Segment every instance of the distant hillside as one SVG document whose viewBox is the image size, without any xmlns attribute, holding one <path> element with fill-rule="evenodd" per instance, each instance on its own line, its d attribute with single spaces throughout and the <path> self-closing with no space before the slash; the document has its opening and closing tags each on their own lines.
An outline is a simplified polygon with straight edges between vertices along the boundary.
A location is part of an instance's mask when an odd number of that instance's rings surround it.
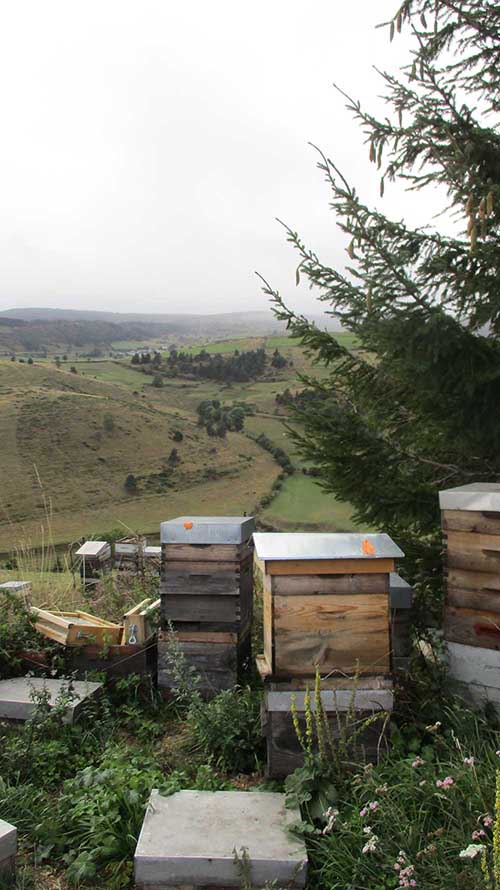
<svg viewBox="0 0 500 890">
<path fill-rule="evenodd" d="M 165 325 L 173 333 L 181 333 L 196 336 L 243 336 L 247 334 L 265 335 L 275 333 L 282 333 L 285 329 L 284 323 L 278 321 L 270 309 L 266 310 L 211 314 L 133 313 L 118 313 L 87 310 L 70 310 L 51 308 L 25 308 L 0 311 L 0 319 L 11 316 L 28 321 L 71 321 L 76 322 L 87 321 L 106 322 L 118 324 L 130 323 L 144 325 Z M 333 330 L 341 331 L 341 323 L 325 314 L 310 317 L 320 326 Z"/>
<path fill-rule="evenodd" d="M 13 319 L 0 315 L 0 352 L 14 353 L 18 351 L 38 352 L 47 349 L 51 350 L 58 349 L 63 352 L 90 346 L 107 347 L 114 341 L 145 340 L 166 336 L 172 331 L 168 324 L 129 322 L 119 324 L 107 321 L 77 320 L 39 320 Z"/>
<path fill-rule="evenodd" d="M 156 530 L 158 521 L 186 508 L 203 513 L 203 502 L 208 499 L 213 511 L 214 499 L 231 506 L 234 511 L 251 510 L 260 497 L 267 492 L 279 469 L 273 458 L 247 437 L 228 432 L 227 438 L 207 443 L 207 436 L 191 415 L 147 397 L 156 391 L 137 374 L 137 390 L 121 385 L 104 383 L 87 376 L 41 364 L 29 365 L 0 360 L 0 440 L 2 444 L 2 484 L 0 492 L 0 551 L 27 535 L 41 544 L 41 528 L 47 508 L 54 512 L 53 525 L 58 539 L 66 541 L 127 522 L 142 529 L 150 523 Z M 125 485 L 131 474 L 135 486 Z M 176 448 L 175 460 L 170 452 Z"/>
</svg>

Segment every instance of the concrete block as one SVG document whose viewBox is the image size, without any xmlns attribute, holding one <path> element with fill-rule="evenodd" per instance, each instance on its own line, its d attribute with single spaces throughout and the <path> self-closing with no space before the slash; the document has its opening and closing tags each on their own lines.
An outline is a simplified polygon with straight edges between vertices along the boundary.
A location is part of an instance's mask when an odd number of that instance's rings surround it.
<svg viewBox="0 0 500 890">
<path fill-rule="evenodd" d="M 17 829 L 6 821 L 0 819 L 0 878 L 4 879 L 14 873 L 15 867 L 15 860 L 17 849 Z"/>
<path fill-rule="evenodd" d="M 153 789 L 135 853 L 135 878 L 137 890 L 167 890 L 171 888 L 242 887 L 242 877 L 234 860 L 236 851 L 241 859 L 244 849 L 248 855 L 249 880 L 253 888 L 261 888 L 276 881 L 276 887 L 304 887 L 307 869 L 307 854 L 303 840 L 293 837 L 286 827 L 300 819 L 299 810 L 285 809 L 285 795 L 280 793 L 182 791 L 165 798 Z"/>
<path fill-rule="evenodd" d="M 449 676 L 456 683 L 458 692 L 469 702 L 479 707 L 484 707 L 488 702 L 500 715 L 500 651 L 451 642 L 447 641 L 446 645 Z"/>
<path fill-rule="evenodd" d="M 31 591 L 31 582 L 21 581 L 11 581 L 0 584 L 0 592 L 15 593 L 26 593 Z"/>
<path fill-rule="evenodd" d="M 49 705 L 54 706 L 62 690 L 68 688 L 68 681 L 57 679 L 49 679 L 29 677 L 20 677 L 0 681 L 0 719 L 26 721 L 37 707 L 32 695 L 45 690 L 49 693 Z M 73 719 L 85 700 L 98 694 L 104 684 L 84 681 L 71 681 L 71 689 L 74 697 L 68 706 L 64 722 L 72 723 Z"/>
</svg>

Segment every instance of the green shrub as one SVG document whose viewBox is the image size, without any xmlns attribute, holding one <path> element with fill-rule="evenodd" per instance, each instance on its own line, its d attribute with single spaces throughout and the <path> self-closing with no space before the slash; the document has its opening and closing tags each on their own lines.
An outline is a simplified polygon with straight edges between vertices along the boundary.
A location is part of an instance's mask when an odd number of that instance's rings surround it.
<svg viewBox="0 0 500 890">
<path fill-rule="evenodd" d="M 189 727 L 196 745 L 208 759 L 212 757 L 217 767 L 225 772 L 244 772 L 259 769 L 262 752 L 262 742 L 260 724 L 260 695 L 248 687 L 238 688 L 224 690 L 207 702 L 196 696 L 190 705 L 187 717 Z"/>
</svg>

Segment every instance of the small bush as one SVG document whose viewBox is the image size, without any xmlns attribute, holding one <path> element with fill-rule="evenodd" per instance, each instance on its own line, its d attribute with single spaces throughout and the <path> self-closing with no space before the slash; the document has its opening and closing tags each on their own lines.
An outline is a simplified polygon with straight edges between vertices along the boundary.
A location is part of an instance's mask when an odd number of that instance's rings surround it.
<svg viewBox="0 0 500 890">
<path fill-rule="evenodd" d="M 199 698 L 195 699 L 190 706 L 187 717 L 188 725 L 195 743 L 206 758 L 212 757 L 217 767 L 225 772 L 234 773 L 253 771 L 259 768 L 262 751 L 262 741 L 260 723 L 260 695 L 249 687 L 224 690 L 208 702 L 204 702 Z"/>
</svg>

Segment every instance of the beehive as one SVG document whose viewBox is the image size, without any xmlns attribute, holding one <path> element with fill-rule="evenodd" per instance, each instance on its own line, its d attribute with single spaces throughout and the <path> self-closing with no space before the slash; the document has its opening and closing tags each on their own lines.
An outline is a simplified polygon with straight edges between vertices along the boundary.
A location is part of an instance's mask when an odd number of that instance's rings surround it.
<svg viewBox="0 0 500 890">
<path fill-rule="evenodd" d="M 314 676 L 317 666 L 322 673 L 333 671 L 348 673 L 384 674 L 390 671 L 389 575 L 394 569 L 394 559 L 404 554 L 386 534 L 255 534 L 254 539 L 257 558 L 263 570 L 264 642 L 264 656 L 270 675 L 284 678 Z"/>
<path fill-rule="evenodd" d="M 469 697 L 479 702 L 490 699 L 500 708 L 500 484 L 488 483 L 474 483 L 439 492 L 445 559 L 446 593 L 444 635 L 448 645 L 451 676 L 462 684 Z"/>
<path fill-rule="evenodd" d="M 350 750 L 351 757 L 376 761 L 386 745 L 387 712 L 392 711 L 393 701 L 391 634 L 391 622 L 402 651 L 406 647 L 396 615 L 409 597 L 396 595 L 396 576 L 392 574 L 393 602 L 391 607 L 391 576 L 396 558 L 404 555 L 387 535 L 337 534 L 255 534 L 254 539 L 257 559 L 263 573 L 264 652 L 257 660 L 257 667 L 266 685 L 262 713 L 262 727 L 267 746 L 267 776 L 280 779 L 301 765 L 304 757 L 291 714 L 291 701 L 294 696 L 299 728 L 304 734 L 306 726 L 305 689 L 313 687 L 316 670 L 321 674 L 321 696 L 332 738 L 348 735 L 355 741 L 356 751 Z M 365 729 L 364 722 L 368 716 L 371 722 Z"/>
<path fill-rule="evenodd" d="M 161 596 L 161 631 L 159 635 L 158 681 L 161 686 L 169 688 L 174 682 L 168 659 L 168 629 L 173 626 L 179 644 L 189 664 L 201 674 L 204 693 L 208 695 L 239 683 L 250 660 L 250 648 L 253 590 L 253 548 L 250 540 L 254 529 L 253 519 L 248 517 L 181 517 L 161 524 L 162 553 Z"/>
</svg>

